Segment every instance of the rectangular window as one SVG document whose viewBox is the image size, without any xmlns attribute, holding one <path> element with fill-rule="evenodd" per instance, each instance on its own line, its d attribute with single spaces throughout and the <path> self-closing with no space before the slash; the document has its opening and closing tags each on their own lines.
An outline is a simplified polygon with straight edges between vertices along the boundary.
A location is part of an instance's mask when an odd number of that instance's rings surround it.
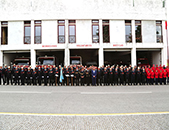
<svg viewBox="0 0 169 130">
<path fill-rule="evenodd" d="M 35 35 L 34 33 L 35 37 L 34 42 L 36 44 L 41 44 L 41 21 L 37 20 L 39 21 L 35 21 Z"/>
<path fill-rule="evenodd" d="M 95 43 L 99 43 L 99 20 L 92 20 L 92 42 Z"/>
<path fill-rule="evenodd" d="M 141 28 L 141 21 L 140 20 L 136 20 L 135 23 L 135 33 L 136 39 L 136 43 L 141 43 L 142 41 L 142 37 L 141 33 L 142 35 Z"/>
<path fill-rule="evenodd" d="M 65 21 L 63 20 L 59 20 L 58 23 L 58 43 L 65 43 Z"/>
<path fill-rule="evenodd" d="M 6 21 L 2 22 L 1 23 L 1 45 L 7 45 L 8 43 L 8 22 Z"/>
<path fill-rule="evenodd" d="M 156 37 L 157 43 L 162 43 L 163 41 L 162 28 L 162 21 L 156 21 Z"/>
<path fill-rule="evenodd" d="M 132 31 L 131 20 L 125 20 L 125 32 L 126 42 L 132 43 L 130 42 L 132 42 Z"/>
<path fill-rule="evenodd" d="M 31 44 L 31 21 L 24 21 L 24 44 Z"/>
<path fill-rule="evenodd" d="M 69 43 L 76 43 L 76 21 L 74 20 L 69 20 Z"/>
<path fill-rule="evenodd" d="M 109 20 L 104 20 L 102 21 L 103 31 L 103 43 L 109 43 L 110 42 L 109 29 Z"/>
</svg>

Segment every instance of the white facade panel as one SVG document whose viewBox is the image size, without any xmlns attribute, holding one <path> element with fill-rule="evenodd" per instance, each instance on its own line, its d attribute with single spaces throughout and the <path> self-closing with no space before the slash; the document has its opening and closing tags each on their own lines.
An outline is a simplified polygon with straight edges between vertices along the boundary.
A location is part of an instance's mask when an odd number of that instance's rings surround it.
<svg viewBox="0 0 169 130">
<path fill-rule="evenodd" d="M 8 45 L 23 45 L 23 44 L 24 40 L 23 42 L 24 34 L 24 26 L 23 21 L 21 22 L 8 22 Z"/>
<path fill-rule="evenodd" d="M 100 19 L 98 18 L 109 19 L 111 18 L 116 19 L 165 19 L 165 8 L 163 8 L 162 4 L 163 0 L 70 0 L 17 0 L 9 0 L 3 1 L 5 0 L 0 0 L 0 13 L 4 15 L 1 15 L 2 19 L 15 20 L 23 19 L 27 20 L 34 19 L 67 19 Z"/>
<path fill-rule="evenodd" d="M 76 23 L 76 43 L 81 44 L 85 44 L 92 43 L 92 29 L 91 20 L 77 20 Z"/>
<path fill-rule="evenodd" d="M 142 42 L 145 43 L 156 43 L 156 21 L 142 21 Z"/>
<path fill-rule="evenodd" d="M 57 26 L 57 21 L 42 21 L 42 26 L 41 24 L 42 30 L 42 44 L 47 45 L 53 44 L 57 44 L 58 40 L 57 33 L 58 35 Z"/>
<path fill-rule="evenodd" d="M 114 43 L 123 44 L 125 43 L 125 25 L 124 20 L 111 20 L 110 23 L 110 43 Z"/>
</svg>

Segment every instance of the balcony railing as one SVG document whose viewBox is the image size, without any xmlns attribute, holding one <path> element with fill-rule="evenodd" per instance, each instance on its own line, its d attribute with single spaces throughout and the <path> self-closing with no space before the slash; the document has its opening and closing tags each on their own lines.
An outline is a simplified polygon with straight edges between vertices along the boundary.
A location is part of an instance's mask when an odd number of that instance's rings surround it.
<svg viewBox="0 0 169 130">
<path fill-rule="evenodd" d="M 69 35 L 69 43 L 76 43 L 76 36 L 74 35 Z"/>
<path fill-rule="evenodd" d="M 8 37 L 5 37 L 1 38 L 1 45 L 7 45 L 8 43 Z"/>
<path fill-rule="evenodd" d="M 136 43 L 142 43 L 142 36 L 140 35 L 136 35 Z"/>
<path fill-rule="evenodd" d="M 58 38 L 58 43 L 65 43 L 65 35 L 59 35 Z"/>
<path fill-rule="evenodd" d="M 157 41 L 157 43 L 163 43 L 163 35 L 156 35 Z"/>
<path fill-rule="evenodd" d="M 132 35 L 126 35 L 126 42 L 128 43 L 132 43 Z"/>
<path fill-rule="evenodd" d="M 35 44 L 41 44 L 41 36 L 35 36 L 34 41 Z"/>
<path fill-rule="evenodd" d="M 109 43 L 110 41 L 110 36 L 108 35 L 103 35 L 103 43 Z"/>
<path fill-rule="evenodd" d="M 93 35 L 93 37 L 92 42 L 95 43 L 99 43 L 99 36 L 97 35 Z"/>
<path fill-rule="evenodd" d="M 31 36 L 24 36 L 24 44 L 31 44 Z"/>
</svg>

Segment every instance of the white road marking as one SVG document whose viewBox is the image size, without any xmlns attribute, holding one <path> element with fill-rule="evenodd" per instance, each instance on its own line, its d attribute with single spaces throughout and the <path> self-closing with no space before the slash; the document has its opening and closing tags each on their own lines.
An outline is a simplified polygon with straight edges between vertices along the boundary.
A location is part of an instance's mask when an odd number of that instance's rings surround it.
<svg viewBox="0 0 169 130">
<path fill-rule="evenodd" d="M 15 94 L 51 94 L 51 92 L 45 92 L 31 91 L 0 91 L 0 93 L 4 93 Z"/>
<path fill-rule="evenodd" d="M 81 92 L 81 94 L 87 94 L 85 95 L 89 94 L 87 95 L 94 94 L 92 95 L 96 94 L 94 95 L 105 94 L 151 94 L 153 92 L 149 91 L 145 91 L 147 92 Z"/>
</svg>

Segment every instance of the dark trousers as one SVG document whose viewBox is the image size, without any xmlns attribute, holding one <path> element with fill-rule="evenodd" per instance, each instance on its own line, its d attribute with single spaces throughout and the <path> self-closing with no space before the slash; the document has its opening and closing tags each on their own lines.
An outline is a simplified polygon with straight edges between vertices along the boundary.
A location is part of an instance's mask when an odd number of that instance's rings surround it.
<svg viewBox="0 0 169 130">
<path fill-rule="evenodd" d="M 96 85 L 96 77 L 92 77 L 92 84 L 93 86 Z"/>
</svg>

